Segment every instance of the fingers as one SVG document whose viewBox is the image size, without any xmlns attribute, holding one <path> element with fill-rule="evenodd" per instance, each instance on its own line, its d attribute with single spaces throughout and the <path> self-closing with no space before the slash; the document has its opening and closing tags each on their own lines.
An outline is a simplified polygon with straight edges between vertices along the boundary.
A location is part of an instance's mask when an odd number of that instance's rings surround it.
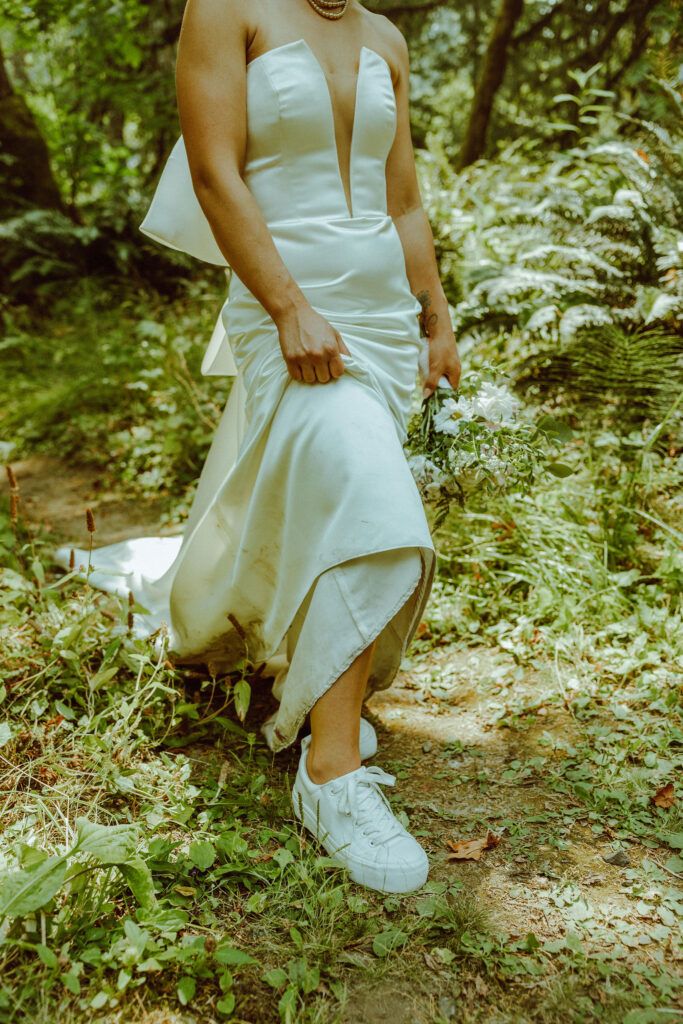
<svg viewBox="0 0 683 1024">
<path fill-rule="evenodd" d="M 299 376 L 294 378 L 308 383 L 326 383 L 343 375 L 344 371 L 344 366 L 341 353 L 350 354 L 341 336 L 336 331 L 334 342 L 320 346 L 318 350 L 310 350 L 292 365 L 297 367 Z M 290 366 L 290 373 L 294 375 Z"/>
<path fill-rule="evenodd" d="M 345 370 L 342 356 L 350 353 L 340 333 L 316 314 L 316 318 L 323 321 L 319 334 L 307 325 L 297 331 L 299 337 L 291 337 L 290 331 L 281 332 L 280 343 L 290 376 L 295 380 L 310 384 L 315 383 L 325 383 L 342 376 Z"/>
<path fill-rule="evenodd" d="M 438 382 L 441 376 L 441 372 L 431 368 L 430 371 L 425 381 L 423 388 L 423 397 L 429 397 L 436 389 L 438 385 Z"/>
</svg>

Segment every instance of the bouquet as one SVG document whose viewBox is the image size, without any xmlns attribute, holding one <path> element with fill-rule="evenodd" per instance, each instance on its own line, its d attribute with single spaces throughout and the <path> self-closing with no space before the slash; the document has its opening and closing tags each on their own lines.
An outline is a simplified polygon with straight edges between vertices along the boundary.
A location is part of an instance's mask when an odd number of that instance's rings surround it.
<svg viewBox="0 0 683 1024">
<path fill-rule="evenodd" d="M 493 492 L 529 489 L 541 467 L 560 477 L 570 475 L 572 469 L 548 458 L 548 443 L 562 444 L 572 437 L 571 427 L 545 414 L 535 423 L 524 417 L 521 404 L 501 379 L 502 373 L 488 362 L 478 371 L 467 374 L 461 381 L 457 391 L 448 386 L 445 377 L 432 395 L 422 401 L 421 410 L 410 420 L 405 446 L 408 463 L 424 500 L 435 507 L 437 525 L 443 521 L 453 501 L 462 505 L 471 494 L 483 489 Z"/>
</svg>

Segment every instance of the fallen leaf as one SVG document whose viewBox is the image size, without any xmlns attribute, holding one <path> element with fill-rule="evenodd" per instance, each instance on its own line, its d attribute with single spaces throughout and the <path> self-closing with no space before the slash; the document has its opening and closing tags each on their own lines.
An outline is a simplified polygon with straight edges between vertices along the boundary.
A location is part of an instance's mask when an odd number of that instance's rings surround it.
<svg viewBox="0 0 683 1024">
<path fill-rule="evenodd" d="M 424 638 L 429 639 L 432 635 L 429 627 L 426 621 L 422 620 L 419 624 L 416 631 L 417 638 Z"/>
<path fill-rule="evenodd" d="M 658 790 L 654 796 L 650 796 L 650 801 L 656 806 L 663 808 L 671 808 L 676 802 L 676 798 L 674 794 L 674 786 L 673 782 L 670 782 Z"/>
<path fill-rule="evenodd" d="M 490 830 L 484 838 L 462 841 L 449 841 L 447 844 L 453 852 L 448 854 L 446 860 L 464 860 L 469 859 L 479 861 L 484 850 L 498 845 L 501 838 Z"/>
<path fill-rule="evenodd" d="M 197 892 L 196 888 L 191 887 L 187 886 L 177 885 L 173 887 L 173 891 L 177 892 L 181 895 L 191 897 L 195 897 Z"/>
</svg>

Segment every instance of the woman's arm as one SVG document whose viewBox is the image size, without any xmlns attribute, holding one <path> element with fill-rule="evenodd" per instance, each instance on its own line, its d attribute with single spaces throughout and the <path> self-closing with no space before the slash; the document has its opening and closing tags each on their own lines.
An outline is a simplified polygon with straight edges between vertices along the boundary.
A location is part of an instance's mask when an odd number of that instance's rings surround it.
<svg viewBox="0 0 683 1024">
<path fill-rule="evenodd" d="M 392 50 L 398 69 L 398 76 L 394 84 L 397 112 L 396 134 L 386 165 L 388 213 L 394 221 L 404 250 L 407 274 L 411 289 L 422 306 L 421 320 L 429 344 L 429 373 L 424 384 L 425 397 L 434 391 L 441 376 L 445 375 L 453 388 L 457 388 L 460 378 L 461 366 L 446 299 L 440 280 L 431 228 L 422 204 L 417 177 L 409 122 L 409 57 L 406 42 L 400 31 L 391 25 Z"/>
<path fill-rule="evenodd" d="M 247 142 L 246 98 L 246 51 L 251 33 L 246 0 L 188 0 L 184 13 L 178 48 L 176 78 L 178 109 L 194 190 L 225 260 L 275 322 L 286 365 L 293 379 L 324 383 L 344 373 L 340 352 L 349 353 L 339 333 L 313 309 L 282 260 L 258 205 L 242 178 Z"/>
</svg>

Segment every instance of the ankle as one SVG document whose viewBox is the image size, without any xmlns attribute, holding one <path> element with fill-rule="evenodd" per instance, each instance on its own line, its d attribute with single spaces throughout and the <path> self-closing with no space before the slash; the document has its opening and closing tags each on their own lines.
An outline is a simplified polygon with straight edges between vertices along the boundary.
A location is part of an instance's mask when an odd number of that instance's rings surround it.
<svg viewBox="0 0 683 1024">
<path fill-rule="evenodd" d="M 308 776 L 312 783 L 316 785 L 321 785 L 336 778 L 354 771 L 361 767 L 360 752 L 344 753 L 323 756 L 311 747 L 307 753 L 305 765 Z"/>
</svg>

